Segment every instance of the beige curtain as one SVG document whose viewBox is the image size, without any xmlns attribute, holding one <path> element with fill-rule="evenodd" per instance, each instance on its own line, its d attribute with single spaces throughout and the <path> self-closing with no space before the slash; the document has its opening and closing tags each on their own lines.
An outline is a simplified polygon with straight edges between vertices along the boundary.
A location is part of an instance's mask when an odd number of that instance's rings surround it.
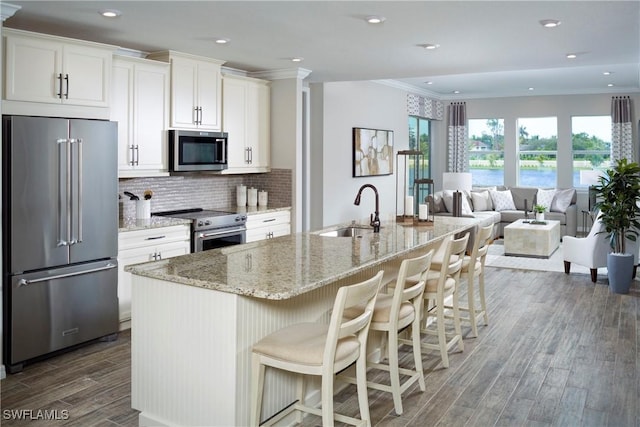
<svg viewBox="0 0 640 427">
<path fill-rule="evenodd" d="M 466 112 L 466 102 L 454 102 L 449 105 L 448 110 L 448 172 L 468 172 L 468 134 Z"/>
<path fill-rule="evenodd" d="M 612 98 L 611 108 L 612 130 L 611 161 L 614 162 L 625 157 L 630 161 L 634 161 L 634 155 L 632 133 L 632 122 L 633 108 L 632 101 L 629 96 L 617 96 Z"/>
</svg>

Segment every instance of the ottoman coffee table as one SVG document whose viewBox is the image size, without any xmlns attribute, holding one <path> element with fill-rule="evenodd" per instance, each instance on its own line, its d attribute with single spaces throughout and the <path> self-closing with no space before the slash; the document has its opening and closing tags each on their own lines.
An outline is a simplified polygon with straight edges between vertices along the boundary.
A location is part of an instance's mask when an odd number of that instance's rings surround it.
<svg viewBox="0 0 640 427">
<path fill-rule="evenodd" d="M 543 225 L 535 222 L 537 221 L 520 219 L 504 227 L 504 251 L 506 256 L 516 256 L 540 258 L 549 258 L 559 246 L 560 242 L 560 221 L 550 220 L 545 220 Z"/>
</svg>

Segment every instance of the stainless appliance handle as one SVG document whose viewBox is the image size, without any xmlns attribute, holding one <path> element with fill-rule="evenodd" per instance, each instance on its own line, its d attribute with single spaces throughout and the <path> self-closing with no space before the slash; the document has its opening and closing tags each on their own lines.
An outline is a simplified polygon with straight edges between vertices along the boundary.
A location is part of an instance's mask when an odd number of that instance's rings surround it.
<svg viewBox="0 0 640 427">
<path fill-rule="evenodd" d="M 57 275 L 35 279 L 30 280 L 26 279 L 22 279 L 18 281 L 18 286 L 24 286 L 37 283 L 42 282 L 81 275 L 97 272 L 108 270 L 118 267 L 116 264 L 109 263 L 106 266 L 87 270 L 71 273 Z"/>
<path fill-rule="evenodd" d="M 237 227 L 235 228 L 225 228 L 222 230 L 210 233 L 200 233 L 196 236 L 199 238 L 206 238 L 219 236 L 223 236 L 229 234 L 234 234 L 241 231 L 246 231 L 246 227 Z"/>
<path fill-rule="evenodd" d="M 68 245 L 72 244 L 72 234 L 71 230 L 72 224 L 72 208 L 71 185 L 71 174 L 72 176 L 71 163 L 72 159 L 71 152 L 71 139 L 65 139 L 66 151 L 66 158 L 67 162 L 66 167 L 66 181 L 65 185 L 66 189 L 66 202 L 65 200 L 66 208 L 66 244 Z"/>
<path fill-rule="evenodd" d="M 77 178 L 78 182 L 78 199 L 77 220 L 78 230 L 77 243 L 81 243 L 83 240 L 83 173 L 83 139 L 79 137 L 76 141 L 77 145 L 78 159 L 78 174 Z"/>
<path fill-rule="evenodd" d="M 66 174 L 63 178 L 63 155 L 62 149 L 67 140 L 65 139 L 59 139 L 55 141 L 58 145 L 58 240 L 56 247 L 67 246 L 69 241 L 65 239 L 63 235 L 63 230 L 66 217 L 64 212 L 64 208 L 66 205 L 66 198 L 63 198 L 63 187 L 66 183 Z"/>
</svg>

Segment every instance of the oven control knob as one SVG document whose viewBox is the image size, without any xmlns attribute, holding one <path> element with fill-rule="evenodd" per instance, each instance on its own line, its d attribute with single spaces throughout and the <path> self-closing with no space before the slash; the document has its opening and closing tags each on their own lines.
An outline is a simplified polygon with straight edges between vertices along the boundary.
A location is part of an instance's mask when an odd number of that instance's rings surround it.
<svg viewBox="0 0 640 427">
<path fill-rule="evenodd" d="M 236 218 L 235 216 L 235 221 L 238 222 L 245 220 L 246 220 L 246 216 L 237 216 Z"/>
<path fill-rule="evenodd" d="M 203 222 L 202 221 L 198 221 L 197 225 L 199 226 L 203 226 Z"/>
<path fill-rule="evenodd" d="M 211 225 L 211 221 L 210 220 L 206 220 L 204 223 L 204 225 L 208 226 Z"/>
</svg>

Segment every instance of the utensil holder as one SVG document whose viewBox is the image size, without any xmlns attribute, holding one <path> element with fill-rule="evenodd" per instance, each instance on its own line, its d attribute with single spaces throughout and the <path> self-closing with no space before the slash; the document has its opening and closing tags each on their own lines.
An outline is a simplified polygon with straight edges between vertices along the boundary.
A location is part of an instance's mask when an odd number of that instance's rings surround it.
<svg viewBox="0 0 640 427">
<path fill-rule="evenodd" d="M 137 200 L 136 203 L 136 218 L 139 219 L 149 219 L 151 216 L 151 201 L 149 200 Z"/>
</svg>

